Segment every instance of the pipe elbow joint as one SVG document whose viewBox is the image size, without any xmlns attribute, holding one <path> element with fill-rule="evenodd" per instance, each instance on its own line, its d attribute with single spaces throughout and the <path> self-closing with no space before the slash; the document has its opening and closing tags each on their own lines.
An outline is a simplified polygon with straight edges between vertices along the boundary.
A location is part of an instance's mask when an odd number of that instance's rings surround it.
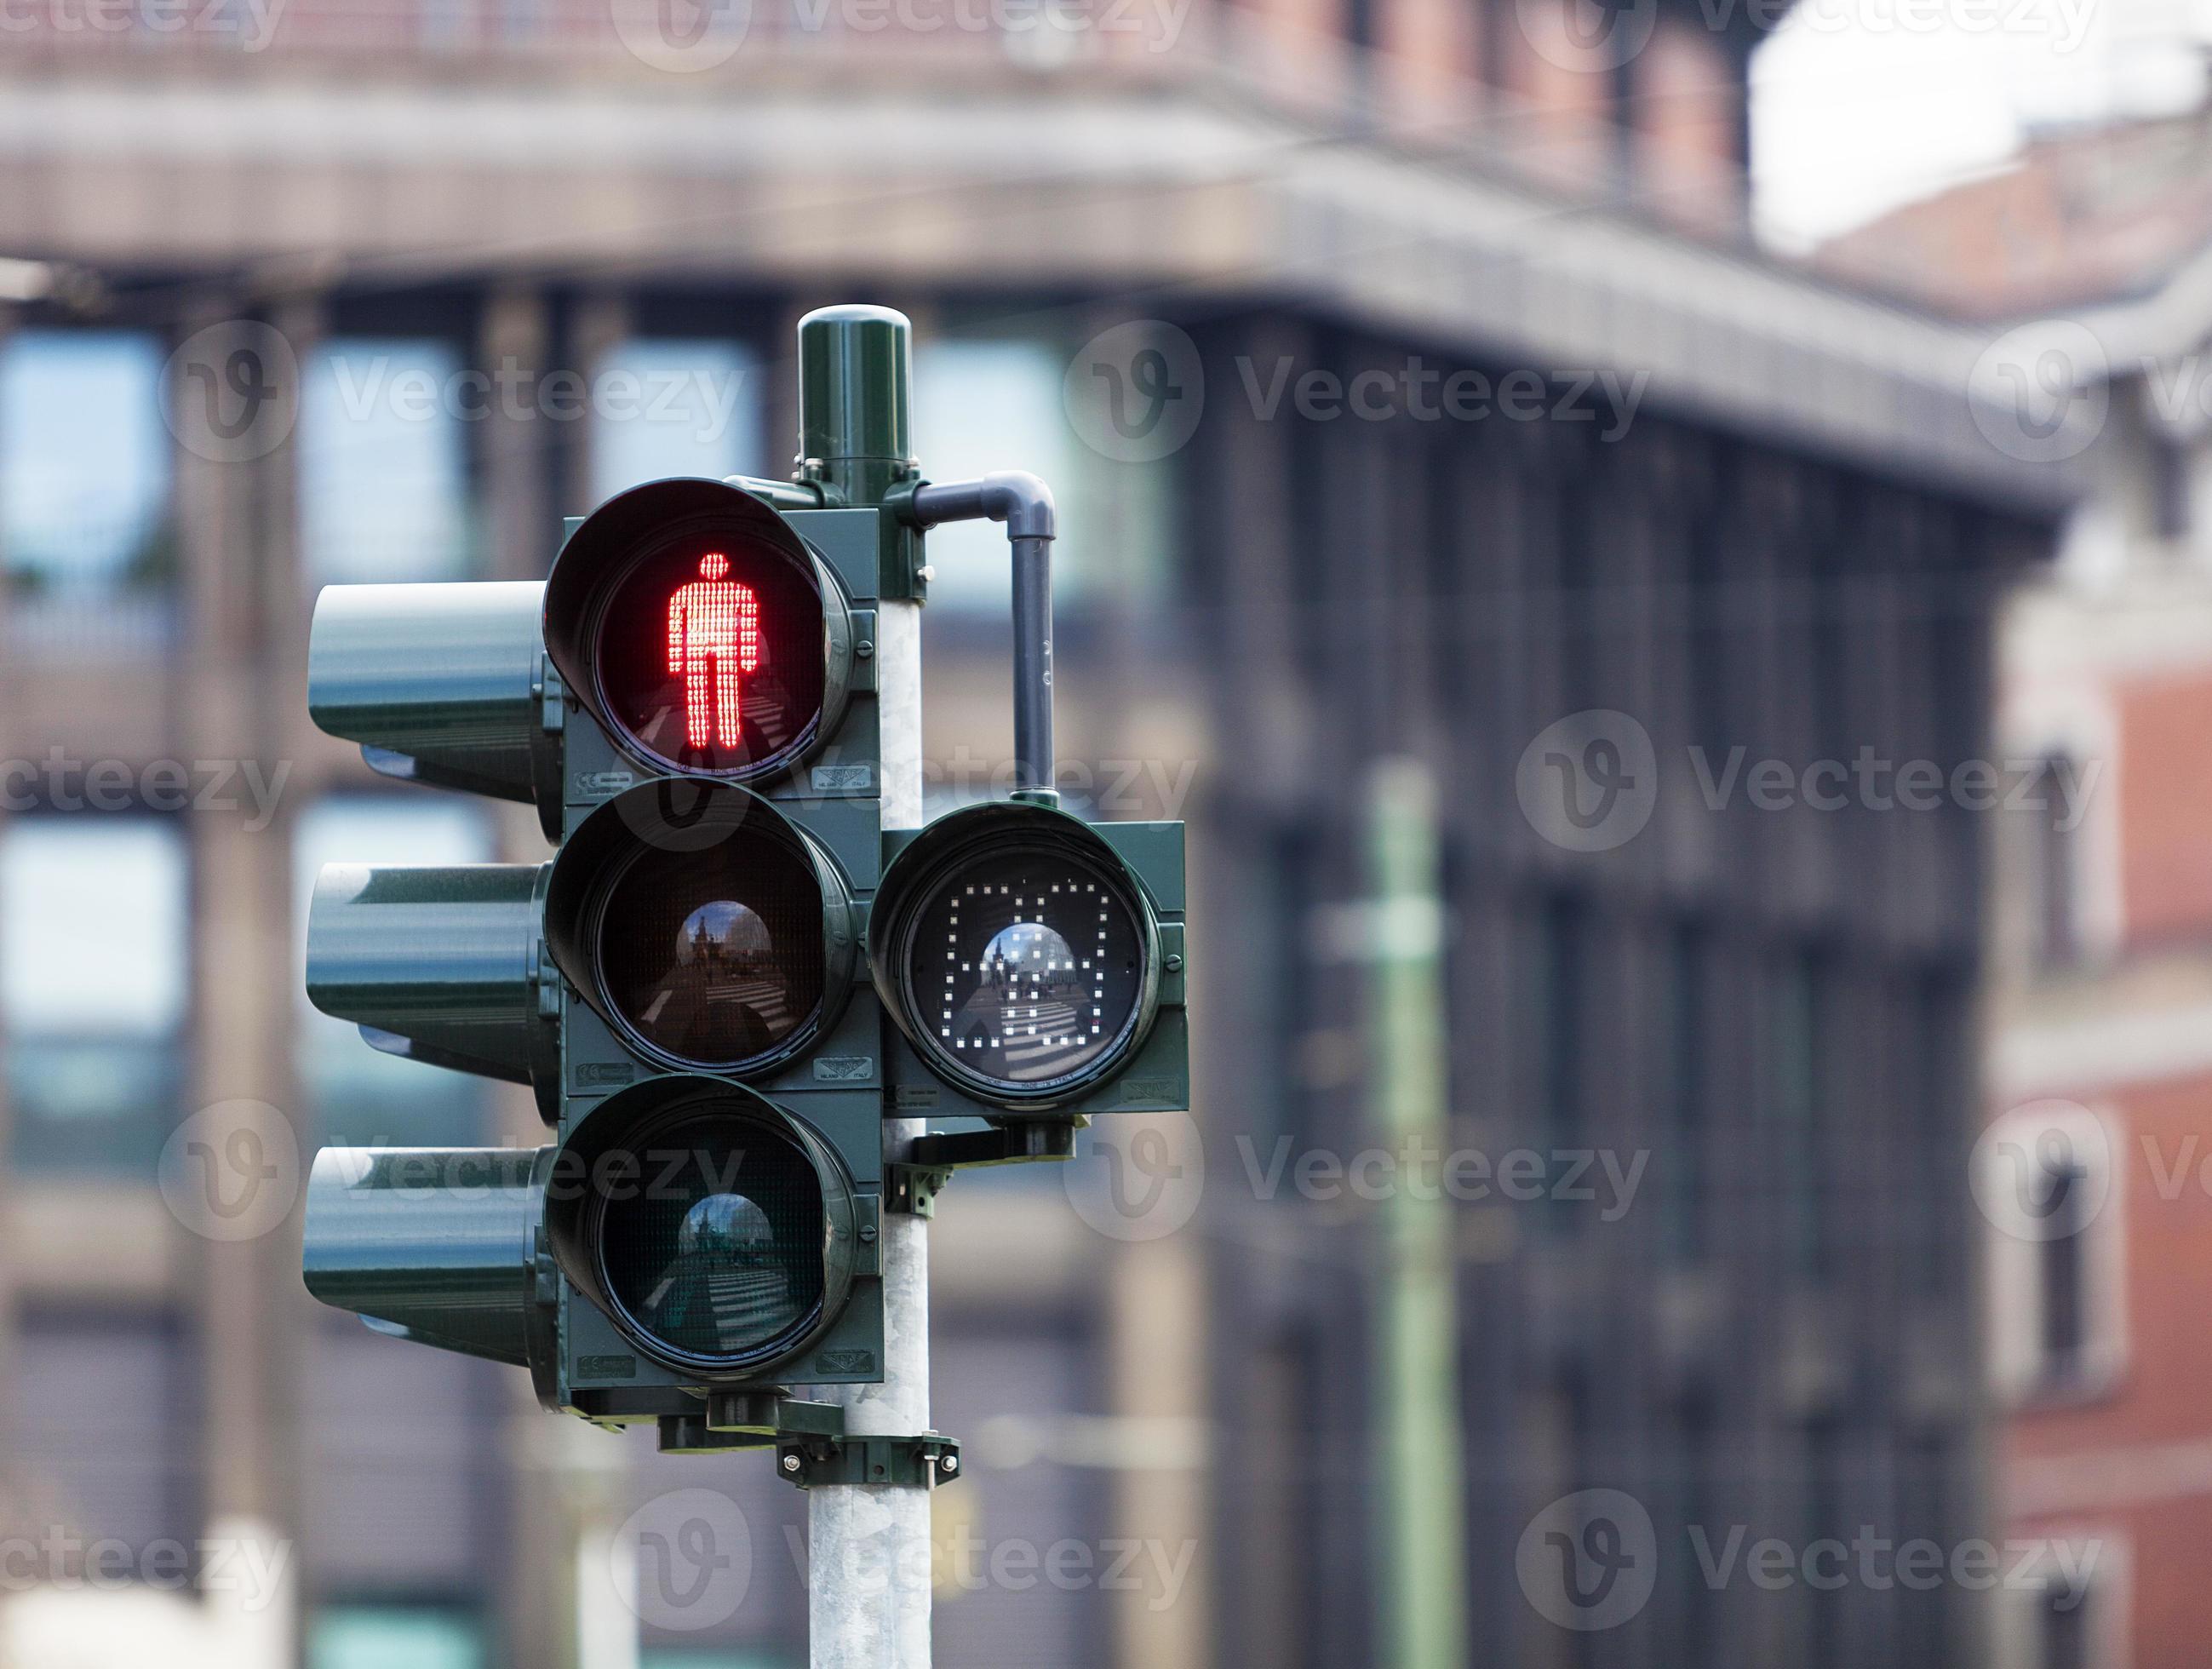
<svg viewBox="0 0 2212 1669">
<path fill-rule="evenodd" d="M 968 481 L 940 484 L 923 484 L 913 491 L 903 511 L 909 520 L 925 528 L 950 521 L 986 520 L 1006 523 L 1010 539 L 1054 539 L 1056 530 L 1056 509 L 1051 490 L 1042 478 L 1025 472 L 1002 470 Z"/>
<path fill-rule="evenodd" d="M 1050 487 L 1041 478 L 1024 471 L 994 472 L 981 478 L 983 504 L 988 518 L 1006 523 L 1009 539 L 1054 539 L 1056 530 L 1056 507 Z"/>
</svg>

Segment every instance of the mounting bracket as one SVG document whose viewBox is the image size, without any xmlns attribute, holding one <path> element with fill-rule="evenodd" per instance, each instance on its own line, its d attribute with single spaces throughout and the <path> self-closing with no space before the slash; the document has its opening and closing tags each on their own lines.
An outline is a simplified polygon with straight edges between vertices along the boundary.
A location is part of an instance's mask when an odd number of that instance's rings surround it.
<svg viewBox="0 0 2212 1669">
<path fill-rule="evenodd" d="M 1073 1155 L 1076 1130 L 1089 1121 L 1080 1115 L 1068 1118 L 1010 1121 L 978 1130 L 925 1134 L 908 1144 L 907 1159 L 886 1165 L 883 1209 L 933 1218 L 934 1198 L 958 1168 L 1068 1160 Z"/>
<path fill-rule="evenodd" d="M 778 1473 L 802 1489 L 824 1484 L 882 1484 L 931 1487 L 956 1478 L 960 1466 L 958 1440 L 932 1432 L 905 1437 L 851 1437 L 799 1434 L 778 1437 Z"/>
</svg>

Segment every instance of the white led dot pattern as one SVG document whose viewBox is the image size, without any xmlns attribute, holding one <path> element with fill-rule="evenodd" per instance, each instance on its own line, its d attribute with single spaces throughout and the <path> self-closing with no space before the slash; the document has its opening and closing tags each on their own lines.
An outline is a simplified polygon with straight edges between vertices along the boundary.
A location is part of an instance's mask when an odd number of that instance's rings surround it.
<svg viewBox="0 0 2212 1669">
<path fill-rule="evenodd" d="M 924 1008 L 916 1017 L 939 1047 L 979 1078 L 1014 1087 L 1047 1085 L 1084 1073 L 1121 1042 L 1130 1026 L 1142 991 L 1144 946 L 1138 918 L 1116 887 L 1102 886 L 1083 863 L 1065 856 L 1024 853 L 981 858 L 956 872 L 921 908 L 908 941 L 908 987 Z"/>
</svg>

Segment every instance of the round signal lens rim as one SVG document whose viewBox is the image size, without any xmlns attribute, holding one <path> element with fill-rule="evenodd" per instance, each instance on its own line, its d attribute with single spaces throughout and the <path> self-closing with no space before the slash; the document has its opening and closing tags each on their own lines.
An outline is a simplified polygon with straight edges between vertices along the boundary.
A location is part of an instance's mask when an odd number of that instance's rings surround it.
<svg viewBox="0 0 2212 1669">
<path fill-rule="evenodd" d="M 821 1260 L 820 1294 L 809 1311 L 778 1333 L 741 1352 L 711 1354 L 689 1350 L 667 1340 L 641 1320 L 623 1300 L 608 1261 L 605 1227 L 609 1209 L 618 1203 L 594 1187 L 580 1225 L 591 1252 L 600 1300 L 620 1332 L 643 1353 L 666 1367 L 729 1377 L 793 1354 L 826 1329 L 849 1295 L 849 1282 L 839 1282 L 824 1245 L 812 1248 Z M 849 1211 L 850 1185 L 835 1169 L 826 1168 L 819 1145 L 803 1139 L 801 1126 L 777 1108 L 765 1112 L 738 1098 L 704 1087 L 667 1106 L 625 1142 L 610 1143 L 601 1153 L 648 1150 L 652 1139 L 678 1125 L 708 1118 L 726 1118 L 757 1142 L 775 1142 L 791 1150 L 815 1177 L 825 1229 Z"/>
<path fill-rule="evenodd" d="M 827 564 L 807 545 L 805 563 L 754 528 L 739 526 L 726 513 L 708 510 L 676 521 L 635 545 L 617 566 L 594 586 L 581 638 L 592 679 L 589 705 L 625 752 L 656 770 L 715 781 L 744 783 L 785 770 L 814 754 L 842 715 L 849 689 L 853 637 L 849 603 Z M 786 746 L 738 767 L 708 771 L 672 758 L 653 747 L 618 717 L 605 682 L 605 640 L 615 601 L 642 568 L 668 554 L 671 548 L 705 537 L 763 553 L 788 568 L 812 592 L 817 601 L 822 630 L 823 679 L 821 701 Z"/>
<path fill-rule="evenodd" d="M 1156 1014 L 1162 954 L 1157 917 L 1133 876 L 1076 843 L 1040 828 L 1012 839 L 981 831 L 945 853 L 908 892 L 895 935 L 896 981 L 902 1029 L 936 1072 L 981 1099 L 1000 1106 L 1060 1102 L 1119 1071 L 1148 1034 Z M 921 924 L 930 905 L 976 861 L 997 862 L 1032 856 L 1078 868 L 1103 888 L 1130 918 L 1141 959 L 1134 1002 L 1114 1036 L 1089 1062 L 1053 1078 L 1017 1083 L 981 1073 L 944 1046 L 928 1025 L 915 971 Z"/>
<path fill-rule="evenodd" d="M 617 894 L 640 863 L 671 855 L 648 845 L 623 853 L 595 879 L 581 924 L 581 941 L 589 947 L 596 1008 L 617 1029 L 626 1046 L 662 1066 L 745 1080 L 773 1071 L 810 1047 L 829 1024 L 839 972 L 830 941 L 830 911 L 841 905 L 837 892 L 826 884 L 823 865 L 801 837 L 795 842 L 764 824 L 730 831 L 723 841 L 756 839 L 773 844 L 811 881 L 823 925 L 822 988 L 806 1013 L 779 1042 L 758 1054 L 730 1060 L 711 1060 L 684 1057 L 645 1036 L 610 986 L 605 944 L 613 928 L 609 920 Z"/>
</svg>

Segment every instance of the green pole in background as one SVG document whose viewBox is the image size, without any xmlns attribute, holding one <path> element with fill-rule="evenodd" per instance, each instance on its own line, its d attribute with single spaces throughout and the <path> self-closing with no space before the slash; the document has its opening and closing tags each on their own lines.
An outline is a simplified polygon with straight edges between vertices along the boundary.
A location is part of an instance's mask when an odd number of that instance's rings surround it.
<svg viewBox="0 0 2212 1669">
<path fill-rule="evenodd" d="M 1435 788 L 1430 771 L 1414 760 L 1382 760 L 1373 771 L 1369 856 L 1372 967 L 1367 1020 L 1376 1119 L 1389 1150 L 1400 1157 L 1399 1185 L 1383 1205 L 1386 1246 L 1378 1358 L 1378 1446 L 1383 1495 L 1382 1635 L 1389 1669 L 1462 1669 L 1466 1658 L 1464 1483 L 1456 1366 L 1457 1328 L 1453 1204 L 1437 1185 L 1449 1134 L 1440 884 Z"/>
</svg>

